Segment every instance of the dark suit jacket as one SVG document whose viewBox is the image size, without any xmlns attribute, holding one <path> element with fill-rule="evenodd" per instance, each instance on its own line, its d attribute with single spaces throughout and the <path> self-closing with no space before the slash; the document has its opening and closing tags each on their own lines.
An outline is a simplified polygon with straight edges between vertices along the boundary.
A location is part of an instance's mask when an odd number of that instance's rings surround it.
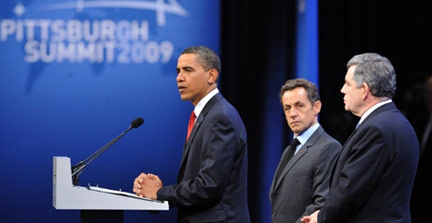
<svg viewBox="0 0 432 223">
<path fill-rule="evenodd" d="M 289 223 L 300 222 L 301 217 L 308 215 L 321 208 L 327 197 L 328 193 L 329 179 L 332 168 L 339 153 L 342 147 L 337 141 L 324 132 L 323 127 L 319 127 L 311 136 L 288 163 L 285 167 L 278 166 L 276 172 L 281 168 L 284 168 L 279 178 L 274 177 L 270 191 L 270 200 L 272 207 L 272 223 L 279 223 L 284 222 Z M 286 148 L 282 156 L 287 152 Z"/>
<path fill-rule="evenodd" d="M 419 146 L 417 137 L 411 125 L 396 107 L 394 103 L 389 103 L 378 108 L 370 114 L 345 143 L 332 174 L 329 198 L 318 215 L 318 222 L 336 223 L 341 222 L 366 222 L 371 223 L 378 222 L 407 223 L 411 222 L 409 208 L 410 198 L 419 155 Z"/>
<path fill-rule="evenodd" d="M 217 94 L 207 103 L 195 123 L 188 142 L 185 144 L 180 169 L 178 175 L 178 184 L 161 187 L 157 194 L 158 200 L 167 200 L 170 204 L 178 207 L 178 222 L 250 222 L 247 201 L 247 140 L 245 127 L 236 109 L 224 99 L 221 94 Z"/>
</svg>

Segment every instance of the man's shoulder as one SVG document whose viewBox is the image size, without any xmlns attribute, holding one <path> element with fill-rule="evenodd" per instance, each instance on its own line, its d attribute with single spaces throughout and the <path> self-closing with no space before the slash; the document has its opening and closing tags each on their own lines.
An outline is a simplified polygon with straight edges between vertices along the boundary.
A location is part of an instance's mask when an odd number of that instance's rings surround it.
<svg viewBox="0 0 432 223">
<path fill-rule="evenodd" d="M 327 144 L 333 144 L 340 145 L 340 144 L 336 139 L 331 136 L 320 126 L 314 133 L 311 137 L 310 140 L 314 140 L 316 143 Z"/>
<path fill-rule="evenodd" d="M 305 145 L 312 151 L 314 151 L 313 154 L 317 153 L 317 156 L 321 156 L 323 154 L 337 154 L 341 151 L 342 147 L 342 145 L 335 139 L 329 135 L 321 128 L 318 128 L 314 133 L 308 140 Z"/>
<path fill-rule="evenodd" d="M 389 109 L 385 109 L 378 111 L 366 119 L 359 128 L 359 130 L 367 128 L 368 129 L 372 128 L 373 129 L 379 129 L 383 131 L 392 129 L 397 130 L 409 122 L 405 116 L 403 115 L 401 111 L 394 107 L 390 107 Z"/>
</svg>

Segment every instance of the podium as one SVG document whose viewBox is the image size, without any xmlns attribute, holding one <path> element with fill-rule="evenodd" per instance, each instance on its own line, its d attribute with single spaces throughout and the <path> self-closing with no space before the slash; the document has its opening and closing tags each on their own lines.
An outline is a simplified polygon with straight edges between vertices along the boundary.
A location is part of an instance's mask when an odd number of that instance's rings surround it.
<svg viewBox="0 0 432 223">
<path fill-rule="evenodd" d="M 135 194 L 101 188 L 93 188 L 89 187 L 75 186 L 72 184 L 71 163 L 69 157 L 53 157 L 53 205 L 56 210 L 81 210 L 81 222 L 98 222 L 91 219 L 93 218 L 97 219 L 99 215 L 107 217 L 107 213 L 114 213 L 114 216 L 109 217 L 110 219 L 117 218 L 121 222 L 123 222 L 123 210 L 137 210 L 160 211 L 169 211 L 169 206 L 167 201 L 160 201 L 143 198 L 136 196 Z M 96 214 L 101 212 L 101 215 Z M 105 212 L 100 211 L 105 210 Z"/>
</svg>

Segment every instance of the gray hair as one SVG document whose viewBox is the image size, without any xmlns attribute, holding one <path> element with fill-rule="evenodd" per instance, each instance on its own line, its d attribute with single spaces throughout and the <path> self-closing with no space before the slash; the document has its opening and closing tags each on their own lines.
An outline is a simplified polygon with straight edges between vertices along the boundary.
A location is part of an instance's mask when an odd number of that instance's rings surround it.
<svg viewBox="0 0 432 223">
<path fill-rule="evenodd" d="M 181 54 L 181 55 L 186 54 L 193 54 L 197 55 L 197 62 L 204 67 L 205 70 L 207 71 L 211 69 L 216 69 L 220 74 L 221 67 L 221 63 L 219 57 L 214 51 L 209 48 L 205 46 L 193 46 L 185 49 Z"/>
<path fill-rule="evenodd" d="M 313 105 L 316 101 L 320 100 L 320 96 L 317 89 L 316 85 L 309 81 L 308 80 L 299 78 L 300 79 L 295 79 L 287 80 L 283 86 L 282 85 L 279 95 L 279 97 L 282 104 L 282 97 L 285 92 L 288 91 L 292 90 L 299 87 L 304 88 L 307 93 L 308 100 L 310 101 L 311 105 Z"/>
<path fill-rule="evenodd" d="M 380 55 L 376 53 L 363 53 L 355 56 L 349 60 L 347 64 L 347 68 L 353 65 L 357 66 L 354 72 L 354 80 L 358 89 L 364 82 L 369 86 L 371 94 L 376 97 L 386 97 L 391 98 L 394 96 L 396 89 L 396 74 L 394 68 L 391 63 L 387 58 Z"/>
</svg>

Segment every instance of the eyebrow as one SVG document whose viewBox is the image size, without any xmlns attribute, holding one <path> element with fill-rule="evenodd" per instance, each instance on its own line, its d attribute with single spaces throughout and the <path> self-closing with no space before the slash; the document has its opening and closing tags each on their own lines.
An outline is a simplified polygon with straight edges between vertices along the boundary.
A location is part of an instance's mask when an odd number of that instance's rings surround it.
<svg viewBox="0 0 432 223">
<path fill-rule="evenodd" d="M 301 101 L 297 101 L 293 103 L 294 107 L 296 105 L 302 104 L 306 104 L 305 103 Z M 286 104 L 282 105 L 285 107 L 289 107 L 287 106 L 291 107 L 291 105 Z"/>
<path fill-rule="evenodd" d="M 177 67 L 176 69 L 181 70 L 179 69 L 184 69 L 182 70 L 187 69 L 195 69 L 191 66 L 185 66 L 181 67 Z"/>
</svg>

